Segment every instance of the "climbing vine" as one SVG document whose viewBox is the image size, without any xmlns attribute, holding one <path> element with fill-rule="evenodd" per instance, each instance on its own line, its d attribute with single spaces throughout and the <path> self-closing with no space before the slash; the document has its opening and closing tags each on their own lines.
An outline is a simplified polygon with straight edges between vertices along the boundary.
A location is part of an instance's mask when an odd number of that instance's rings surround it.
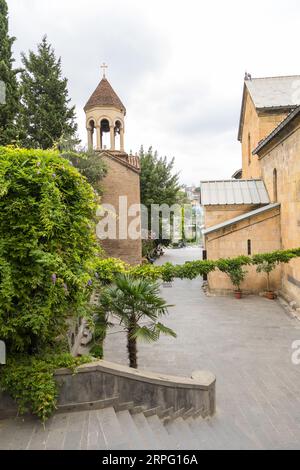
<svg viewBox="0 0 300 470">
<path fill-rule="evenodd" d="M 0 337 L 6 344 L 9 353 L 20 352 L 34 354 L 53 341 L 57 336 L 65 334 L 67 329 L 67 318 L 86 316 L 92 287 L 90 269 L 91 262 L 100 251 L 96 240 L 93 220 L 96 212 L 96 203 L 94 191 L 82 175 L 55 151 L 30 150 L 8 147 L 0 147 Z"/>
</svg>

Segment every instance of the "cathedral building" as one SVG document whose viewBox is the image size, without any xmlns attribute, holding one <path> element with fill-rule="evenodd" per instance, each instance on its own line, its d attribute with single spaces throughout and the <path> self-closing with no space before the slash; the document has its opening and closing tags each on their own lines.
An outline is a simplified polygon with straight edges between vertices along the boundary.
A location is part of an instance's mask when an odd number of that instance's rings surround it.
<svg viewBox="0 0 300 470">
<path fill-rule="evenodd" d="M 246 73 L 244 87 L 238 136 L 242 149 L 242 170 L 237 172 L 232 179 L 220 181 L 205 181 L 201 183 L 201 201 L 205 211 L 205 225 L 204 234 L 207 257 L 211 259 L 249 255 L 283 249 L 300 247 L 300 87 L 300 76 L 253 78 Z M 280 266 L 271 274 L 272 288 L 279 290 L 289 298 L 296 300 L 300 305 L 300 260 L 293 260 L 290 264 Z M 255 267 L 247 267 L 248 274 L 242 286 L 243 290 L 250 293 L 257 293 L 266 289 L 265 275 L 256 273 Z M 232 286 L 226 274 L 215 271 L 208 276 L 209 289 L 213 292 L 222 293 L 232 291 Z"/>
<path fill-rule="evenodd" d="M 95 150 L 106 165 L 108 172 L 103 181 L 103 190 L 102 203 L 104 207 L 108 204 L 115 212 L 115 219 L 116 225 L 115 236 L 100 240 L 101 245 L 104 249 L 107 256 L 118 258 L 130 264 L 141 264 L 142 254 L 141 227 L 136 230 L 138 234 L 134 239 L 129 237 L 127 228 L 124 234 L 124 225 L 129 228 L 131 223 L 136 223 L 137 214 L 129 212 L 131 207 L 140 207 L 140 171 L 139 158 L 125 153 L 125 125 L 126 109 L 107 79 L 104 71 L 102 79 L 84 107 L 86 118 L 86 126 L 88 138 L 88 147 Z"/>
</svg>

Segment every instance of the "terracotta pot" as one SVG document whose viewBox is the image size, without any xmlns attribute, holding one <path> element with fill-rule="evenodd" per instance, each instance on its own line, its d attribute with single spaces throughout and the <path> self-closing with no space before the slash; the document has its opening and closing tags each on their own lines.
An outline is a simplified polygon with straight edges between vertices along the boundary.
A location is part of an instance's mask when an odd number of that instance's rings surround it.
<svg viewBox="0 0 300 470">
<path fill-rule="evenodd" d="M 270 300 L 274 300 L 275 299 L 275 295 L 273 291 L 267 291 L 266 294 L 266 298 Z"/>
<path fill-rule="evenodd" d="M 235 298 L 237 299 L 241 299 L 242 297 L 242 292 L 240 291 L 235 291 Z"/>
</svg>

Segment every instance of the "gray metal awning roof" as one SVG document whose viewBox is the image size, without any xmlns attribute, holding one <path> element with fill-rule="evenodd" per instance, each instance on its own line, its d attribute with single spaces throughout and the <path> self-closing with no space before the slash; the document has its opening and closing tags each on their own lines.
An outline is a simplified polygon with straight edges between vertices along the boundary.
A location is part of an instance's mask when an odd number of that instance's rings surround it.
<svg viewBox="0 0 300 470">
<path fill-rule="evenodd" d="M 226 227 L 237 223 L 248 218 L 271 210 L 275 208 L 280 207 L 280 203 L 274 203 L 246 213 L 234 218 L 228 220 L 221 223 L 208 228 L 203 231 L 203 234 L 206 235 L 213 232 Z"/>
<path fill-rule="evenodd" d="M 250 205 L 267 204 L 271 203 L 263 181 L 261 180 L 237 180 L 212 181 L 207 181 L 201 182 L 201 203 L 203 206 L 210 205 L 224 205 L 245 204 Z"/>
</svg>

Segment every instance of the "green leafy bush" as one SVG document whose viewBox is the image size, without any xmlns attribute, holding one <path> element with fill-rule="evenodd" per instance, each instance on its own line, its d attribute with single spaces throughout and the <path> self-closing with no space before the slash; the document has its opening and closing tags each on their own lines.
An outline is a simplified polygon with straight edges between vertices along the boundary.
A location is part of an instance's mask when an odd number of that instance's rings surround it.
<svg viewBox="0 0 300 470">
<path fill-rule="evenodd" d="M 90 354 L 94 357 L 98 359 L 102 359 L 103 357 L 103 346 L 99 344 L 94 344 L 90 350 Z"/>
<path fill-rule="evenodd" d="M 104 259 L 98 258 L 94 261 L 95 277 L 103 284 L 108 284 L 112 282 L 117 274 L 121 274 L 130 269 L 130 266 L 124 262 L 116 258 L 108 258 Z"/>
<path fill-rule="evenodd" d="M 272 259 L 266 260 L 267 259 L 263 260 L 258 264 L 256 269 L 258 273 L 265 273 L 267 278 L 267 291 L 270 292 L 270 274 L 276 267 L 278 263 L 279 262 L 274 261 L 270 260 Z"/>
<path fill-rule="evenodd" d="M 68 354 L 62 354 L 58 355 L 46 355 L 42 357 L 36 356 L 22 356 L 10 357 L 7 364 L 1 368 L 0 383 L 1 390 L 8 392 L 12 398 L 16 400 L 19 406 L 19 410 L 20 414 L 30 412 L 37 415 L 43 422 L 55 411 L 58 393 L 58 389 L 54 377 L 55 370 L 62 368 L 68 368 L 75 372 L 76 369 L 79 365 L 93 361 L 91 357 L 86 356 L 79 358 L 75 358 Z"/>
<path fill-rule="evenodd" d="M 44 345 L 48 345 L 59 335 L 66 334 L 66 319 L 70 316 L 85 316 L 88 311 L 88 303 L 92 287 L 90 269 L 99 249 L 96 241 L 93 220 L 96 210 L 96 204 L 94 192 L 83 176 L 67 161 L 63 159 L 55 151 L 27 150 L 0 146 L 0 338 L 6 342 L 8 353 L 16 351 L 32 354 L 41 351 Z"/>
</svg>

